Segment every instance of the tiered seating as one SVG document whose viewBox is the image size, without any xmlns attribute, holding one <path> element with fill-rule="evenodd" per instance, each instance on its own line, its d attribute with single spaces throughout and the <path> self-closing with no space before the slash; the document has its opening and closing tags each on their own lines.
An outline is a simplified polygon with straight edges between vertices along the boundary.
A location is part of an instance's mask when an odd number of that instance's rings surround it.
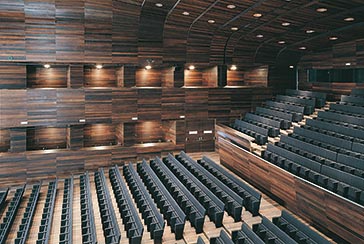
<svg viewBox="0 0 364 244">
<path fill-rule="evenodd" d="M 253 124 L 247 123 L 247 122 L 236 119 L 235 122 L 232 127 L 252 137 L 254 137 L 257 144 L 262 145 L 268 142 L 268 129 L 262 128 Z"/>
<path fill-rule="evenodd" d="M 331 243 L 317 233 L 287 212 L 287 211 L 283 210 L 281 216 L 273 218 L 272 222 L 283 231 L 287 234 L 293 239 L 299 243 L 306 244 L 327 244 Z"/>
<path fill-rule="evenodd" d="M 0 225 L 0 243 L 3 244 L 5 243 L 10 230 L 17 213 L 25 188 L 25 184 L 23 187 L 16 189 L 14 196 L 10 202 L 7 210 L 4 217 L 3 216 L 2 222 Z"/>
<path fill-rule="evenodd" d="M 364 97 L 364 88 L 356 88 L 351 91 L 351 95 L 355 96 L 359 96 Z"/>
<path fill-rule="evenodd" d="M 221 230 L 220 235 L 218 237 L 214 237 L 210 239 L 210 244 L 232 244 L 234 243 L 230 238 L 227 233 L 223 230 Z"/>
<path fill-rule="evenodd" d="M 6 200 L 6 198 L 9 190 L 8 188 L 5 190 L 0 192 L 0 210 L 4 207 Z"/>
<path fill-rule="evenodd" d="M 133 195 L 135 201 L 144 220 L 144 224 L 147 225 L 147 229 L 151 235 L 151 239 L 154 239 L 154 243 L 161 243 L 165 224 L 162 216 L 159 212 L 153 201 L 140 178 L 135 170 L 132 165 L 133 164 L 128 164 L 123 167 L 123 172 L 129 187 Z"/>
<path fill-rule="evenodd" d="M 359 106 L 364 106 L 364 98 L 362 96 L 346 95 L 342 95 L 341 97 L 341 101 L 342 103 L 354 105 Z"/>
<path fill-rule="evenodd" d="M 235 221 L 240 221 L 241 219 L 242 208 L 244 201 L 242 197 L 241 197 L 220 181 L 213 175 L 193 160 L 186 154 L 182 151 L 176 158 L 180 161 L 175 160 L 170 153 L 168 157 L 168 161 L 166 161 L 167 166 L 181 179 L 189 177 L 191 179 L 195 178 L 195 182 L 199 180 L 201 185 L 205 186 L 213 192 L 225 205 L 225 209 L 229 215 L 233 217 Z"/>
<path fill-rule="evenodd" d="M 143 225 L 138 215 L 138 213 L 133 203 L 133 201 L 129 193 L 126 185 L 123 180 L 118 167 L 116 166 L 108 170 L 111 183 L 115 197 L 124 226 L 130 244 L 140 244 L 141 242 L 144 229 Z"/>
<path fill-rule="evenodd" d="M 72 178 L 66 179 L 65 178 L 64 187 L 62 206 L 61 219 L 59 241 L 60 244 L 72 244 L 73 232 L 73 199 L 73 193 L 74 181 L 73 176 Z"/>
<path fill-rule="evenodd" d="M 354 124 L 352 125 L 364 126 L 364 117 L 360 115 L 350 113 L 349 115 L 348 113 L 344 114 L 343 112 L 335 111 L 337 112 L 325 111 L 319 111 L 318 116 L 321 119 L 335 121 L 335 120 L 340 122 Z"/>
<path fill-rule="evenodd" d="M 162 213 L 164 217 L 167 221 L 167 224 L 171 226 L 172 233 L 175 233 L 176 240 L 182 239 L 185 225 L 186 216 L 175 200 L 164 186 L 160 181 L 157 176 L 146 162 L 144 159 L 143 162 L 137 165 L 137 170 L 141 177 L 144 183 L 147 187 L 154 200 Z"/>
<path fill-rule="evenodd" d="M 283 129 L 287 129 L 291 127 L 292 125 L 293 118 L 293 114 L 291 113 L 284 112 L 278 111 L 274 109 L 270 108 L 257 107 L 255 113 L 261 116 L 264 116 L 270 118 L 275 118 L 279 120 L 277 121 L 280 121 L 282 130 Z"/>
<path fill-rule="evenodd" d="M 203 227 L 206 213 L 206 210 L 187 189 L 185 185 L 180 182 L 177 178 L 158 157 L 150 163 L 151 167 L 168 190 L 177 202 L 186 215 L 188 220 L 190 221 L 192 226 L 196 229 L 196 233 L 200 233 L 203 231 Z"/>
<path fill-rule="evenodd" d="M 259 210 L 261 201 L 261 194 L 251 187 L 235 177 L 220 166 L 210 159 L 204 155 L 203 159 L 196 161 L 212 174 L 216 177 L 227 186 L 241 197 L 244 199 L 244 206 L 247 210 L 251 212 L 253 216 L 257 216 L 259 214 Z"/>
<path fill-rule="evenodd" d="M 18 230 L 16 239 L 15 240 L 15 244 L 21 244 L 25 243 L 29 233 L 36 206 L 39 196 L 40 192 L 41 184 L 37 184 L 32 186 L 32 191 L 28 200 L 26 208 L 22 218 L 21 223 L 19 226 L 19 230 Z"/>
<path fill-rule="evenodd" d="M 90 181 L 89 174 L 87 171 L 86 173 L 80 176 L 80 200 L 81 218 L 82 240 L 83 244 L 95 244 L 97 243 L 95 223 L 94 216 L 92 201 L 92 198 L 90 190 Z"/>
<path fill-rule="evenodd" d="M 95 179 L 95 183 L 98 201 L 98 204 L 100 212 L 105 240 L 106 243 L 111 244 L 119 244 L 121 237 L 120 231 L 111 200 L 110 194 L 108 188 L 106 184 L 106 179 L 104 173 L 104 171 L 101 167 L 94 175 Z"/>
<path fill-rule="evenodd" d="M 266 218 L 267 217 L 262 216 L 262 222 L 257 224 L 254 224 L 252 227 L 253 231 L 266 243 L 285 244 L 289 243 L 290 244 L 299 243 L 294 240 L 288 235 L 270 221 Z"/>
<path fill-rule="evenodd" d="M 300 105 L 304 106 L 304 113 L 305 115 L 309 115 L 313 113 L 316 105 L 316 100 L 315 98 L 307 97 L 297 97 L 282 95 L 277 95 L 276 97 L 276 101 L 293 103 L 294 104 Z"/>
<path fill-rule="evenodd" d="M 334 103 L 330 105 L 330 110 L 333 111 L 342 112 L 360 115 L 364 115 L 364 106 L 360 106 L 352 105 L 338 103 Z"/>
<path fill-rule="evenodd" d="M 246 223 L 243 223 L 241 229 L 237 231 L 233 231 L 232 234 L 232 239 L 234 243 L 259 244 L 264 244 L 264 243 L 249 227 Z"/>
<path fill-rule="evenodd" d="M 208 187 L 203 184 L 192 174 L 185 168 L 170 154 L 163 160 L 168 167 L 186 187 L 204 207 L 208 210 L 207 213 L 210 218 L 215 224 L 216 227 L 221 227 L 224 213 L 226 206 L 223 201 L 222 201 L 210 191 Z"/>
<path fill-rule="evenodd" d="M 267 118 L 262 117 L 251 113 L 246 113 L 243 120 L 254 125 L 261 127 L 265 129 L 268 129 L 268 135 L 272 137 L 277 137 L 280 133 L 280 123 L 277 121 Z"/>
<path fill-rule="evenodd" d="M 304 106 L 300 105 L 282 102 L 274 101 L 266 101 L 265 105 L 269 108 L 276 108 L 281 109 L 284 111 L 288 111 L 291 113 L 292 113 L 293 118 L 292 118 L 294 122 L 298 122 L 302 120 L 303 118 L 304 110 Z"/>
<path fill-rule="evenodd" d="M 316 102 L 316 107 L 320 108 L 324 106 L 325 106 L 326 100 L 326 94 L 324 93 L 319 92 L 307 91 L 297 90 L 287 89 L 286 92 L 287 95 L 301 97 L 306 97 L 315 98 Z"/>
<path fill-rule="evenodd" d="M 57 189 L 58 180 L 54 181 L 49 182 L 48 187 L 48 191 L 46 196 L 40 227 L 39 225 L 38 239 L 35 244 L 46 244 L 49 242 L 49 238 L 52 225 L 53 214 Z"/>
</svg>

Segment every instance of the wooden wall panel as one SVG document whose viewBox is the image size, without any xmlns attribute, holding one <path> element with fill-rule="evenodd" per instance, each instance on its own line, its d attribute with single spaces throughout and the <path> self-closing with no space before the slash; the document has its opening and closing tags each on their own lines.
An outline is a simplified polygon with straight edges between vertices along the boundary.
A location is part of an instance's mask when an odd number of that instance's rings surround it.
<svg viewBox="0 0 364 244">
<path fill-rule="evenodd" d="M 138 107 L 137 98 L 137 90 L 133 89 L 114 89 L 112 92 L 112 119 L 113 123 L 117 123 L 123 121 L 132 121 L 132 118 L 138 117 L 137 112 Z"/>
<path fill-rule="evenodd" d="M 203 85 L 202 81 L 203 77 L 203 75 L 201 71 L 195 70 L 185 70 L 184 73 L 185 80 L 184 84 L 186 87 L 201 86 Z"/>
<path fill-rule="evenodd" d="M 153 143 L 165 141 L 163 127 L 162 128 L 162 123 L 159 121 L 142 121 L 144 122 L 140 122 L 136 123 L 136 143 Z"/>
<path fill-rule="evenodd" d="M 186 89 L 185 102 L 185 114 L 187 119 L 197 119 L 208 118 L 208 89 L 198 89 L 188 88 L 190 89 Z"/>
<path fill-rule="evenodd" d="M 124 146 L 131 146 L 135 144 L 136 144 L 137 139 L 136 130 L 136 123 L 124 123 Z"/>
<path fill-rule="evenodd" d="M 268 66 L 264 66 L 262 67 L 256 68 L 249 70 L 244 73 L 244 81 L 246 85 L 262 87 L 267 87 L 268 85 Z"/>
<path fill-rule="evenodd" d="M 57 149 L 62 148 L 67 148 L 67 132 L 66 128 L 48 127 L 28 127 L 26 133 L 26 145 L 28 151 L 37 150 Z"/>
<path fill-rule="evenodd" d="M 7 152 L 10 148 L 10 130 L 8 129 L 1 129 L 0 132 L 0 152 Z"/>
<path fill-rule="evenodd" d="M 171 67 L 167 68 L 161 69 L 161 86 L 164 87 L 175 87 L 175 80 L 174 82 L 175 74 L 175 67 Z M 178 80 L 178 75 L 177 78 Z"/>
<path fill-rule="evenodd" d="M 23 65 L 4 64 L 0 64 L 0 89 L 21 89 L 26 88 L 26 76 L 27 78 L 26 71 L 26 67 Z"/>
<path fill-rule="evenodd" d="M 24 154 L 4 153 L 0 153 L 0 177 L 2 184 L 2 185 L 13 186 L 17 184 L 21 184 L 26 182 L 27 177 L 26 172 L 27 172 L 26 163 L 26 157 Z"/>
<path fill-rule="evenodd" d="M 44 125 L 55 124 L 57 121 L 57 90 L 31 89 L 27 90 L 27 118 L 29 125 Z"/>
<path fill-rule="evenodd" d="M 55 0 L 24 0 L 25 22 L 25 29 L 26 37 L 25 35 L 26 47 L 26 57 L 27 61 L 56 61 L 56 17 Z"/>
<path fill-rule="evenodd" d="M 162 90 L 160 89 L 138 89 L 138 101 L 137 99 L 138 107 L 138 119 L 141 120 L 161 120 L 161 111 L 162 107 L 161 103 L 162 97 Z"/>
<path fill-rule="evenodd" d="M 26 60 L 25 37 L 25 19 L 24 4 L 24 0 L 2 0 L 0 3 L 0 19 L 3 21 L 0 21 L 0 60 Z M 8 17 L 11 15 L 11 18 Z"/>
<path fill-rule="evenodd" d="M 66 66 L 58 66 L 52 67 L 47 69 L 42 66 L 27 66 L 27 87 L 30 88 L 67 88 L 68 78 L 68 67 Z"/>
<path fill-rule="evenodd" d="M 69 148 L 72 150 L 80 149 L 84 147 L 84 125 L 72 125 L 67 128 L 67 148 Z"/>
<path fill-rule="evenodd" d="M 26 132 L 26 128 L 11 128 L 10 130 L 9 128 L 10 134 L 10 152 L 22 152 L 26 151 L 26 138 L 27 140 Z"/>
<path fill-rule="evenodd" d="M 22 121 L 27 121 L 27 94 L 26 90 L 11 90 L 11 92 L 8 90 L 0 89 L 0 126 L 1 128 L 10 127 L 16 127 L 20 125 Z"/>
<path fill-rule="evenodd" d="M 88 124 L 84 126 L 84 146 L 87 147 L 104 146 L 108 146 L 117 144 L 117 142 L 115 134 L 115 125 L 111 124 Z"/>
<path fill-rule="evenodd" d="M 139 87 L 161 87 L 162 83 L 162 77 L 161 70 L 159 69 L 153 69 L 147 70 L 143 68 L 139 68 L 136 72 L 136 86 Z"/>
<path fill-rule="evenodd" d="M 110 87 L 115 87 L 117 86 L 117 82 L 116 71 L 115 67 L 103 67 L 102 69 L 98 69 L 95 67 L 90 66 L 86 66 L 84 70 L 84 87 L 103 87 L 101 88 Z"/>
<path fill-rule="evenodd" d="M 202 84 L 203 86 L 212 87 L 217 87 L 218 79 L 218 70 L 217 66 L 215 66 L 213 67 L 204 69 L 203 71 L 202 78 Z"/>
<path fill-rule="evenodd" d="M 216 122 L 224 123 L 228 123 L 230 119 L 231 100 L 230 91 L 231 90 L 225 89 L 209 89 L 208 100 L 208 117 L 210 118 L 214 118 L 218 121 Z"/>
<path fill-rule="evenodd" d="M 71 64 L 70 66 L 69 64 L 68 79 L 68 83 L 67 87 L 70 88 L 82 88 L 84 84 L 84 67 L 83 65 L 75 64 Z"/>
<path fill-rule="evenodd" d="M 78 123 L 80 122 L 80 120 L 85 118 L 85 94 L 84 90 L 78 89 L 58 89 L 57 92 L 57 124 L 61 124 L 64 125 Z"/>
<path fill-rule="evenodd" d="M 134 66 L 123 66 L 124 68 L 124 70 L 123 75 L 124 73 L 123 87 L 135 87 L 136 85 L 136 67 Z"/>
<path fill-rule="evenodd" d="M 56 155 L 56 160 L 52 163 L 56 165 L 56 175 L 59 176 L 64 175 L 69 177 L 71 175 L 76 173 L 77 172 L 83 172 L 84 170 L 85 160 L 84 151 L 68 151 L 64 150 L 59 152 Z"/>
<path fill-rule="evenodd" d="M 240 70 L 232 71 L 233 70 L 228 70 L 227 73 L 227 85 L 230 86 L 241 86 L 245 85 L 244 76 L 244 72 Z"/>
<path fill-rule="evenodd" d="M 184 118 L 180 116 L 185 116 L 185 91 L 182 89 L 176 89 L 170 88 L 172 89 L 163 89 L 162 92 L 162 101 L 161 99 L 162 107 L 162 120 L 166 120 L 175 119 L 173 120 Z"/>
<path fill-rule="evenodd" d="M 50 152 L 34 152 L 26 155 L 27 157 L 27 161 L 31 167 L 26 167 L 26 178 L 31 180 L 29 181 L 34 182 L 41 180 L 42 179 L 55 179 L 56 173 L 56 153 Z"/>
<path fill-rule="evenodd" d="M 85 118 L 88 123 L 112 123 L 112 89 L 86 89 L 85 92 Z"/>
<path fill-rule="evenodd" d="M 85 0 L 85 61 L 91 63 L 97 63 L 110 62 L 112 59 L 112 8 L 112 0 L 105 0 L 101 1 L 97 0 Z"/>
<path fill-rule="evenodd" d="M 83 62 L 85 57 L 84 51 L 85 47 L 85 0 L 79 0 L 75 1 L 73 0 L 55 0 L 56 14 L 56 57 L 57 61 L 64 62 Z"/>
</svg>

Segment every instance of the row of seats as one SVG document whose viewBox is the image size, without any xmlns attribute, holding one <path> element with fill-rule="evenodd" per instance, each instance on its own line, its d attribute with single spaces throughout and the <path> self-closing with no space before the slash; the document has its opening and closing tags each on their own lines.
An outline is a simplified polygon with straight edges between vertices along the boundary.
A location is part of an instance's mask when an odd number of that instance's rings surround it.
<svg viewBox="0 0 364 244">
<path fill-rule="evenodd" d="M 246 223 L 243 223 L 240 230 L 234 231 L 232 233 L 232 239 L 234 243 L 258 244 L 264 244 L 263 240 L 260 239 L 249 227 Z"/>
<path fill-rule="evenodd" d="M 73 234 L 73 201 L 73 193 L 74 181 L 73 177 L 71 178 L 65 179 L 64 184 L 63 199 L 62 203 L 61 218 L 60 230 L 59 239 L 59 244 L 72 244 Z"/>
<path fill-rule="evenodd" d="M 179 240 L 183 238 L 184 227 L 185 227 L 186 216 L 175 200 L 168 191 L 165 187 L 160 181 L 157 176 L 146 162 L 144 159 L 143 162 L 137 165 L 137 170 L 142 179 L 144 183 L 147 187 L 155 202 L 166 220 L 168 225 L 171 226 L 172 233 L 176 234 L 174 239 Z"/>
<path fill-rule="evenodd" d="M 244 202 L 244 207 L 250 212 L 251 212 L 253 216 L 258 216 L 259 212 L 261 200 L 261 194 L 251 187 L 235 177 L 223 168 L 217 164 L 212 160 L 205 156 L 202 159 L 197 161 L 201 165 L 212 174 L 227 186 L 241 197 L 243 198 Z"/>
<path fill-rule="evenodd" d="M 9 188 L 8 188 L 5 190 L 0 192 L 0 210 L 5 206 L 6 198 L 8 194 Z"/>
<path fill-rule="evenodd" d="M 281 102 L 275 101 L 266 101 L 265 104 L 268 107 L 278 108 L 283 110 L 284 111 L 288 111 L 292 113 L 294 122 L 298 122 L 302 120 L 303 118 L 304 110 L 304 106 L 299 105 L 290 103 L 289 102 L 279 101 Z"/>
<path fill-rule="evenodd" d="M 363 127 L 364 125 L 364 117 L 361 116 L 356 114 L 353 117 L 353 113 L 349 115 L 337 112 L 327 111 L 319 111 L 318 116 L 321 119 L 337 121 L 359 126 Z"/>
<path fill-rule="evenodd" d="M 80 198 L 81 220 L 81 228 L 82 240 L 83 244 L 97 244 L 96 231 L 92 200 L 89 173 L 87 172 L 80 176 Z"/>
<path fill-rule="evenodd" d="M 119 244 L 121 239 L 121 235 L 120 231 L 114 210 L 111 200 L 110 194 L 108 189 L 104 172 L 103 167 L 94 174 L 95 183 L 97 196 L 98 200 L 98 204 L 100 212 L 105 242 L 109 244 Z"/>
<path fill-rule="evenodd" d="M 289 129 L 292 125 L 293 118 L 293 114 L 286 111 L 277 111 L 279 110 L 272 108 L 274 107 L 257 107 L 255 113 L 262 116 L 266 116 L 269 118 L 276 118 L 280 121 L 282 130 L 283 129 Z"/>
<path fill-rule="evenodd" d="M 341 98 L 341 102 L 346 104 L 350 104 L 360 106 L 364 106 L 364 100 L 362 96 L 350 95 L 342 95 Z"/>
<path fill-rule="evenodd" d="M 112 187 L 121 217 L 123 222 L 127 237 L 129 240 L 129 244 L 140 244 L 142 240 L 142 236 L 144 231 L 143 225 L 138 215 L 137 210 L 129 193 L 126 185 L 123 180 L 118 167 L 114 166 L 114 167 L 109 169 L 109 176 L 111 183 Z"/>
<path fill-rule="evenodd" d="M 241 197 L 228 187 L 220 181 L 213 175 L 182 151 L 177 157 L 178 161 L 176 160 L 170 166 L 170 168 L 180 169 L 180 171 L 185 171 L 186 175 L 190 172 L 192 173 L 190 177 L 191 178 L 193 177 L 209 189 L 225 204 L 225 209 L 228 214 L 234 218 L 234 221 L 241 221 L 242 207 L 244 205 L 244 201 L 242 197 Z M 170 153 L 169 158 L 173 157 Z"/>
<path fill-rule="evenodd" d="M 221 229 L 220 234 L 218 237 L 214 237 L 210 238 L 210 244 L 234 244 L 234 243 L 228 235 L 223 229 L 222 231 Z"/>
<path fill-rule="evenodd" d="M 351 105 L 345 104 L 341 104 L 339 101 L 338 103 L 334 103 L 330 105 L 330 110 L 337 111 L 339 111 L 353 114 L 357 114 L 364 115 L 364 108 L 363 106 Z"/>
<path fill-rule="evenodd" d="M 29 233 L 32 222 L 34 215 L 40 192 L 41 184 L 37 184 L 33 185 L 32 190 L 27 203 L 23 217 L 19 226 L 15 240 L 14 244 L 23 244 L 25 243 Z"/>
<path fill-rule="evenodd" d="M 354 88 L 353 90 L 352 88 L 351 95 L 355 96 L 359 96 L 364 97 L 364 88 Z"/>
<path fill-rule="evenodd" d="M 37 239 L 36 244 L 48 244 L 52 225 L 53 213 L 54 212 L 55 200 L 57 190 L 58 180 L 55 180 L 48 183 L 48 189 L 43 210 L 41 222 L 39 228 L 38 237 L 38 241 Z"/>
<path fill-rule="evenodd" d="M 224 202 L 221 200 L 202 183 L 192 174 L 179 163 L 173 156 L 174 155 L 169 154 L 167 158 L 164 159 L 164 163 L 185 186 L 204 207 L 207 211 L 207 214 L 214 223 L 216 227 L 221 227 L 222 225 L 225 206 Z"/>
<path fill-rule="evenodd" d="M 268 129 L 261 128 L 252 124 L 236 119 L 234 124 L 231 126 L 235 129 L 250 136 L 255 138 L 255 142 L 259 145 L 263 145 L 267 143 L 268 141 Z"/>
<path fill-rule="evenodd" d="M 10 202 L 4 217 L 3 216 L 2 222 L 0 225 L 0 243 L 3 244 L 6 242 L 6 239 L 12 226 L 13 222 L 15 218 L 20 205 L 21 200 L 25 190 L 25 184 L 22 188 L 17 188 L 14 194 L 14 196 Z"/>
<path fill-rule="evenodd" d="M 276 101 L 291 102 L 289 103 L 298 104 L 304 106 L 304 113 L 305 115 L 309 115 L 313 113 L 316 106 L 316 98 L 310 97 L 298 97 L 283 95 L 277 95 L 276 97 Z"/>
<path fill-rule="evenodd" d="M 255 224 L 252 227 L 253 231 L 264 243 L 285 244 L 290 243 L 288 244 L 293 244 L 298 243 L 288 235 L 275 225 L 268 219 L 262 215 L 262 219 L 261 223 Z"/>
<path fill-rule="evenodd" d="M 150 165 L 153 170 L 164 185 L 177 202 L 186 215 L 187 218 L 195 229 L 197 234 L 202 233 L 206 212 L 206 210 L 195 198 L 187 189 L 185 185 L 180 182 L 177 178 L 168 168 L 162 161 L 160 158 L 156 157 L 153 161 L 151 161 Z"/>
<path fill-rule="evenodd" d="M 315 104 L 317 108 L 321 108 L 321 107 L 325 106 L 326 100 L 327 97 L 325 93 L 309 91 L 296 90 L 290 89 L 286 89 L 286 94 L 292 96 L 304 97 L 308 97 L 315 98 L 316 102 Z"/>
<path fill-rule="evenodd" d="M 304 224 L 300 221 L 287 212 L 288 211 L 283 210 L 280 217 L 273 217 L 272 221 L 277 227 L 287 234 L 293 239 L 297 242 L 301 244 L 329 244 L 330 242 L 306 225 Z"/>
<path fill-rule="evenodd" d="M 275 137 L 277 137 L 280 133 L 280 124 L 278 121 L 267 118 L 250 113 L 246 113 L 244 117 L 244 121 L 245 121 L 256 126 L 264 128 L 264 129 L 268 129 L 268 136 Z"/>
<path fill-rule="evenodd" d="M 148 231 L 150 232 L 150 236 L 154 241 L 154 243 L 161 243 L 165 225 L 163 218 L 153 201 L 144 185 L 133 166 L 130 162 L 129 164 L 123 166 L 123 170 L 124 176 L 132 193 L 132 194 L 141 214 Z"/>
</svg>

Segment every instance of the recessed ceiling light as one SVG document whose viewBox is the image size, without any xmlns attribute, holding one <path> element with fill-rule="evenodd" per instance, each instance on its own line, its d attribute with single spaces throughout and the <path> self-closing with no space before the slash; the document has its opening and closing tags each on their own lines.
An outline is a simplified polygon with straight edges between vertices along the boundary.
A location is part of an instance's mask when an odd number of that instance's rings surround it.
<svg viewBox="0 0 364 244">
<path fill-rule="evenodd" d="M 195 70 L 195 66 L 194 65 L 190 65 L 189 68 L 189 70 Z"/>
<path fill-rule="evenodd" d="M 301 50 L 306 50 L 308 48 L 304 46 L 302 46 L 298 48 Z"/>
<path fill-rule="evenodd" d="M 259 18 L 262 17 L 262 14 L 260 13 L 255 13 L 254 12 L 253 17 Z"/>
<path fill-rule="evenodd" d="M 292 69 L 295 67 L 292 65 L 290 65 L 289 68 Z"/>
<path fill-rule="evenodd" d="M 235 71 L 237 70 L 237 66 L 236 65 L 232 65 L 230 68 L 230 70 Z"/>
<path fill-rule="evenodd" d="M 232 4 L 231 4 L 227 5 L 228 10 L 229 9 L 233 9 L 237 7 L 236 6 Z"/>
<path fill-rule="evenodd" d="M 149 70 L 153 67 L 150 65 L 146 65 L 145 68 L 147 70 Z"/>
<path fill-rule="evenodd" d="M 349 62 L 344 64 L 347 66 L 351 66 L 351 63 Z"/>
<path fill-rule="evenodd" d="M 317 8 L 316 11 L 320 13 L 322 13 L 327 12 L 328 9 L 326 8 L 321 7 L 323 8 Z"/>
<path fill-rule="evenodd" d="M 356 20 L 352 17 L 348 17 L 343 20 L 349 22 Z"/>
<path fill-rule="evenodd" d="M 215 20 L 211 19 L 207 21 L 209 22 L 208 23 L 212 24 L 215 23 Z"/>
<path fill-rule="evenodd" d="M 182 14 L 186 16 L 190 15 L 190 13 L 186 11 L 185 10 Z"/>
<path fill-rule="evenodd" d="M 233 31 L 237 31 L 238 29 L 238 27 L 231 27 L 232 32 Z"/>
<path fill-rule="evenodd" d="M 333 41 L 338 39 L 339 38 L 335 36 L 331 36 L 330 38 L 329 36 L 329 40 Z"/>
<path fill-rule="evenodd" d="M 97 64 L 96 67 L 98 69 L 102 69 L 104 67 L 100 64 Z"/>
<path fill-rule="evenodd" d="M 277 44 L 285 44 L 286 42 L 282 40 L 277 42 L 279 43 Z"/>
<path fill-rule="evenodd" d="M 292 23 L 286 22 L 284 22 L 280 25 L 284 26 L 288 26 Z"/>
<path fill-rule="evenodd" d="M 307 35 L 308 34 L 311 34 L 315 32 L 314 30 L 310 29 L 311 30 L 306 30 Z"/>
<path fill-rule="evenodd" d="M 50 64 L 46 64 L 45 63 L 44 68 L 49 69 L 51 67 Z"/>
<path fill-rule="evenodd" d="M 261 38 L 265 37 L 261 34 L 256 35 L 257 38 Z"/>
<path fill-rule="evenodd" d="M 161 3 L 156 3 L 155 6 L 158 7 L 163 7 L 163 4 Z"/>
</svg>

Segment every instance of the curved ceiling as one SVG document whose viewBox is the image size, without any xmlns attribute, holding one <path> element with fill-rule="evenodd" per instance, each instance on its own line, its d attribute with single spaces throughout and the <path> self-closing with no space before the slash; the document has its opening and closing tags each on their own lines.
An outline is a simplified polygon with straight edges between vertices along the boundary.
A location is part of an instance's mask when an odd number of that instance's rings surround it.
<svg viewBox="0 0 364 244">
<path fill-rule="evenodd" d="M 148 58 L 160 63 L 180 63 L 209 64 L 236 63 L 248 66 L 260 64 L 283 62 L 288 58 L 297 59 L 306 52 L 324 49 L 336 43 L 348 41 L 364 37 L 364 6 L 362 0 L 270 0 L 230 0 L 226 1 L 218 0 L 144 0 L 141 4 L 138 41 L 139 47 L 139 63 Z M 355 19 L 352 21 L 344 21 L 349 17 Z M 338 37 L 330 41 L 329 37 Z"/>
</svg>

